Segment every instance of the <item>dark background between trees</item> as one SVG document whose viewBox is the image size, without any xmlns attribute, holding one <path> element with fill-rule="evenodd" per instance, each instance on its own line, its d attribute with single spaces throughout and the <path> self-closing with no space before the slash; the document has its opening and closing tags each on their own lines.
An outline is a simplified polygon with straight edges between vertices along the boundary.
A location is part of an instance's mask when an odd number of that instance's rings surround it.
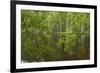
<svg viewBox="0 0 100 73">
<path fill-rule="evenodd" d="M 21 57 L 22 61 L 29 62 L 34 62 L 51 61 L 56 61 L 73 60 L 85 60 L 90 58 L 90 15 L 89 13 L 71 12 L 61 12 L 47 11 L 43 11 L 25 10 L 21 10 Z"/>
</svg>

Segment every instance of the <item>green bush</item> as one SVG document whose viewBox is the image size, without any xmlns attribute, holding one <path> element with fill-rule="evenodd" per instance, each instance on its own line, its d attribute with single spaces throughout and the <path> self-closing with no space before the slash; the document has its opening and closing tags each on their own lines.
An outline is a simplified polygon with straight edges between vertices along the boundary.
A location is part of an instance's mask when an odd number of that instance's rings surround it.
<svg viewBox="0 0 100 73">
<path fill-rule="evenodd" d="M 55 61 L 72 60 L 78 60 L 89 59 L 90 57 L 90 22 L 90 14 L 88 13 L 70 12 L 59 12 L 41 11 L 25 10 L 21 10 L 21 57 L 22 61 L 30 62 L 34 62 L 51 61 Z"/>
</svg>

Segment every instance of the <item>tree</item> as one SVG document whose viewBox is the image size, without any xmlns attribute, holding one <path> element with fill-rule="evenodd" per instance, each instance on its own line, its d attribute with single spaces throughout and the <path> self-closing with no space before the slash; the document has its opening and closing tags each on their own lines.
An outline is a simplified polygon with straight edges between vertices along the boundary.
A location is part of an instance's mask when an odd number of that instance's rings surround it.
<svg viewBox="0 0 100 73">
<path fill-rule="evenodd" d="M 62 12 L 44 11 L 26 10 L 22 10 L 21 13 L 21 57 L 23 61 L 31 62 L 36 61 L 52 61 L 69 60 L 85 59 L 89 59 L 89 55 L 90 47 L 89 48 L 90 42 L 90 17 L 89 13 L 73 12 Z"/>
</svg>

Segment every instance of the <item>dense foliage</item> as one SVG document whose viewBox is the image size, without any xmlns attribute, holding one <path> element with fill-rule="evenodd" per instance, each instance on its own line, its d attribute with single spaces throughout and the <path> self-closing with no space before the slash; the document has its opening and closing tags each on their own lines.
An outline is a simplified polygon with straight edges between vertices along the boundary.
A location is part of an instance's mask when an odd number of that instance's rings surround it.
<svg viewBox="0 0 100 73">
<path fill-rule="evenodd" d="M 21 57 L 22 61 L 31 62 L 51 61 L 55 61 L 72 60 L 80 60 L 89 59 L 90 57 L 90 15 L 89 13 L 73 12 L 63 12 L 45 11 L 41 11 L 25 10 L 21 10 Z"/>
</svg>

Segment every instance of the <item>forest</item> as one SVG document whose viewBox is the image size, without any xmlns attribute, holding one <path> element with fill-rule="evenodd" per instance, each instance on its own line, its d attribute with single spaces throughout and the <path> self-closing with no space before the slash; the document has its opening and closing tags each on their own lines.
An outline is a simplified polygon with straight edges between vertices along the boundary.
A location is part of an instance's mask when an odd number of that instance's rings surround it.
<svg viewBox="0 0 100 73">
<path fill-rule="evenodd" d="M 90 15 L 89 13 L 81 12 L 68 12 L 54 11 L 50 11 L 32 10 L 26 10 L 22 9 L 21 12 L 21 60 L 25 62 L 39 62 L 56 61 L 61 61 L 78 60 L 85 60 L 90 59 Z"/>
</svg>

